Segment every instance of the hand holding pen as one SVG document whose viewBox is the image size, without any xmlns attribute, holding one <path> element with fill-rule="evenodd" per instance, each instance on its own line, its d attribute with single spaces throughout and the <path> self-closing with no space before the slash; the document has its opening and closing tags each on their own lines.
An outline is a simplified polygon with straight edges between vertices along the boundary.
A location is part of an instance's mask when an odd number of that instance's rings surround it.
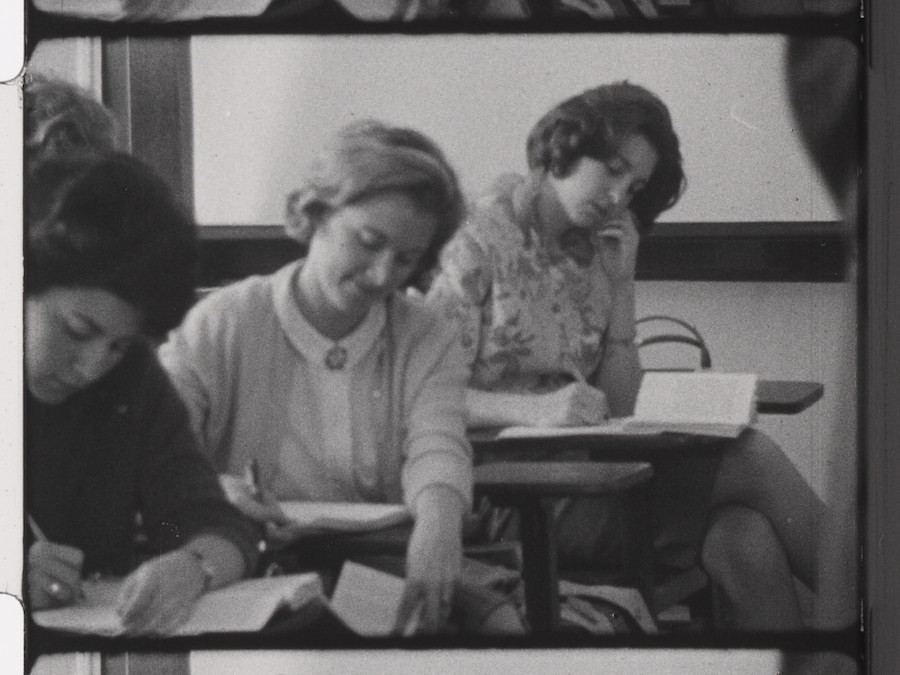
<svg viewBox="0 0 900 675">
<path fill-rule="evenodd" d="M 70 604 L 83 597 L 82 574 L 84 555 L 81 549 L 49 541 L 34 519 L 29 514 L 27 523 L 35 538 L 35 542 L 29 549 L 27 555 L 27 578 L 30 604 L 34 610 Z"/>
<path fill-rule="evenodd" d="M 219 475 L 220 483 L 228 500 L 246 515 L 259 522 L 264 523 L 287 524 L 289 520 L 282 510 L 278 501 L 273 495 L 262 487 L 257 460 L 251 460 L 248 464 L 242 477 L 225 474 Z"/>
<path fill-rule="evenodd" d="M 570 358 L 564 369 L 572 378 L 573 382 L 559 390 L 556 394 L 563 409 L 561 416 L 563 426 L 599 425 L 609 420 L 610 412 L 608 401 L 604 392 L 588 383 L 579 363 L 574 358 Z"/>
</svg>

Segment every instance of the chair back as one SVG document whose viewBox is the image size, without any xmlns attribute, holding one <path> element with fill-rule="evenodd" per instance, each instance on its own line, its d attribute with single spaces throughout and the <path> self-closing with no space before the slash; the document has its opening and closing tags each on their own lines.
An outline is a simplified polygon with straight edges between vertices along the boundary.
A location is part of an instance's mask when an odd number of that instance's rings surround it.
<svg viewBox="0 0 900 675">
<path fill-rule="evenodd" d="M 711 355 L 705 341 L 699 331 L 691 324 L 681 319 L 666 315 L 648 315 L 637 320 L 635 325 L 639 326 L 654 323 L 674 324 L 679 332 L 660 332 L 644 335 L 638 338 L 637 345 L 640 350 L 653 345 L 670 344 L 685 344 L 696 348 L 699 353 L 699 369 L 708 371 L 712 366 Z M 649 370 L 692 370 L 688 368 L 672 367 L 674 368 L 653 368 Z"/>
</svg>

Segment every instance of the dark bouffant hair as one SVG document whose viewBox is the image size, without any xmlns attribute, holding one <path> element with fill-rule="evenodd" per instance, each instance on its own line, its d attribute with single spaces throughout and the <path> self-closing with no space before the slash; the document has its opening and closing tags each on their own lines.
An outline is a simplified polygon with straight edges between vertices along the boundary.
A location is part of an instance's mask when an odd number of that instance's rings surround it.
<svg viewBox="0 0 900 675">
<path fill-rule="evenodd" d="M 40 215 L 26 214 L 25 296 L 35 296 L 55 287 L 97 288 L 111 292 L 134 306 L 142 314 L 144 334 L 157 339 L 179 324 L 194 299 L 198 252 L 196 228 L 192 220 L 176 202 L 166 184 L 138 159 L 120 153 L 80 155 L 46 162 L 43 179 L 28 177 L 25 191 L 46 204 Z"/>
<path fill-rule="evenodd" d="M 538 121 L 527 139 L 527 155 L 530 168 L 544 170 L 556 177 L 566 177 L 580 158 L 585 156 L 602 161 L 614 156 L 624 138 L 632 134 L 642 134 L 657 152 L 658 163 L 647 185 L 634 196 L 630 206 L 645 232 L 661 213 L 675 204 L 683 192 L 685 181 L 678 138 L 674 131 L 668 109 L 656 95 L 643 87 L 623 81 L 590 89 L 559 104 Z"/>
</svg>

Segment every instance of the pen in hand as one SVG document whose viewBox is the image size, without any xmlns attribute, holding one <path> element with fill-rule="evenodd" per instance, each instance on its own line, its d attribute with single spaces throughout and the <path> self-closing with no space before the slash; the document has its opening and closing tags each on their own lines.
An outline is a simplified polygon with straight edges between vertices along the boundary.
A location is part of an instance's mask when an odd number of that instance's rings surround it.
<svg viewBox="0 0 900 675">
<path fill-rule="evenodd" d="M 49 541 L 30 513 L 26 515 L 28 525 L 31 530 L 33 535 L 37 541 Z"/>
<path fill-rule="evenodd" d="M 260 484 L 259 471 L 259 464 L 257 459 L 253 458 L 248 463 L 245 470 L 245 479 L 250 491 L 251 497 L 256 501 L 261 501 L 262 496 L 262 492 Z"/>
<path fill-rule="evenodd" d="M 604 424 L 610 417 L 605 396 L 598 390 L 590 384 L 576 358 L 568 356 L 564 364 L 564 372 L 572 378 L 573 382 L 568 386 L 579 385 L 577 398 L 569 403 L 573 406 L 568 424 L 586 425 Z"/>
<path fill-rule="evenodd" d="M 68 602 L 72 599 L 85 599 L 84 589 L 81 582 L 81 569 L 83 562 L 83 552 L 75 547 L 55 543 L 50 541 L 31 514 L 26 514 L 27 523 L 36 541 L 33 552 L 29 551 L 29 565 L 33 565 L 45 577 L 50 579 L 43 590 L 57 602 Z"/>
</svg>

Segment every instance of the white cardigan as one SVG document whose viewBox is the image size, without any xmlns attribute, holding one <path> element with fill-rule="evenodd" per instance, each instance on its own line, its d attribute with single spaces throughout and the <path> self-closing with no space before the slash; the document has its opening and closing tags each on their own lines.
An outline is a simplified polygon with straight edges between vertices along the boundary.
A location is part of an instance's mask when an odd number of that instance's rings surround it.
<svg viewBox="0 0 900 675">
<path fill-rule="evenodd" d="M 411 506 L 421 489 L 439 483 L 456 490 L 468 506 L 472 500 L 472 453 L 466 437 L 465 392 L 468 373 L 456 330 L 418 299 L 396 294 L 344 342 L 352 353 L 346 367 L 351 447 L 345 459 L 356 466 L 344 467 L 325 451 L 335 433 L 347 437 L 346 429 L 323 428 L 323 421 L 336 416 L 321 413 L 328 399 L 321 387 L 320 342 L 317 346 L 293 299 L 292 288 L 301 260 L 267 276 L 255 276 L 219 290 L 200 301 L 159 350 L 160 359 L 188 408 L 200 447 L 218 471 L 241 475 L 251 458 L 259 460 L 261 484 L 283 500 L 403 502 Z"/>
</svg>

